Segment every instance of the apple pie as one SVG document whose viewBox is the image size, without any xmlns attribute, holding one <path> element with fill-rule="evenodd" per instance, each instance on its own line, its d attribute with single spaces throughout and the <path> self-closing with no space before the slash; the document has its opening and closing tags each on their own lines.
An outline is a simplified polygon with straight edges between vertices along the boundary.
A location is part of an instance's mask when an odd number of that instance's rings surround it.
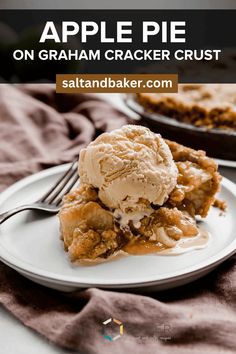
<svg viewBox="0 0 236 354">
<path fill-rule="evenodd" d="M 208 129 L 214 129 L 212 128 L 234 131 L 236 130 L 236 111 L 235 107 L 236 101 L 236 86 L 233 84 L 227 84 L 223 85 L 217 84 L 179 84 L 178 93 L 157 93 L 159 94 L 141 93 L 137 94 L 137 99 L 139 103 L 149 111 L 157 113 L 177 120 L 181 122 L 192 124 L 198 127 L 205 127 Z"/>
<path fill-rule="evenodd" d="M 94 260 L 99 258 L 104 259 L 121 251 L 134 254 L 150 253 L 174 247 L 180 238 L 196 236 L 199 232 L 195 216 L 206 217 L 210 208 L 214 203 L 216 194 L 219 190 L 221 178 L 218 172 L 216 163 L 202 151 L 197 151 L 174 142 L 166 140 L 164 142 L 173 160 L 173 166 L 169 167 L 168 173 L 165 178 L 172 173 L 176 178 L 175 182 L 169 181 L 172 190 L 167 190 L 163 201 L 152 194 L 146 198 L 142 189 L 138 192 L 138 199 L 134 203 L 134 197 L 138 187 L 132 192 L 132 187 L 129 183 L 127 172 L 134 171 L 143 185 L 143 189 L 147 188 L 137 171 L 139 165 L 132 166 L 128 151 L 123 149 L 127 141 L 127 150 L 135 147 L 128 142 L 135 140 L 136 158 L 143 157 L 143 149 L 148 149 L 151 158 L 155 159 L 155 148 L 160 150 L 160 146 L 154 145 L 155 141 L 148 140 L 149 135 L 148 129 L 142 127 L 137 135 L 134 127 L 121 132 L 116 146 L 114 135 L 110 140 L 109 133 L 101 138 L 104 145 L 99 145 L 100 139 L 91 147 L 93 155 L 96 148 L 97 157 L 95 163 L 91 159 L 91 155 L 81 154 L 80 163 L 84 165 L 88 158 L 88 163 L 84 174 L 83 168 L 79 168 L 81 181 L 79 187 L 65 196 L 59 214 L 61 229 L 61 233 L 65 249 L 69 254 L 71 260 Z M 116 182 L 118 173 L 115 169 L 120 168 L 119 181 L 122 191 L 126 189 L 123 181 L 129 185 L 130 194 L 125 198 L 122 193 L 122 202 L 118 202 L 118 198 L 114 191 L 115 196 L 112 200 L 113 190 L 108 189 L 108 197 L 104 197 L 107 185 L 117 188 Z M 97 163 L 99 159 L 110 147 L 111 140 L 113 155 L 108 155 L 99 163 L 105 182 L 101 186 L 101 175 L 95 182 L 94 175 L 96 171 L 89 164 Z M 148 177 L 153 184 L 155 171 L 147 158 L 140 171 L 144 173 L 144 168 L 148 165 L 149 169 L 146 173 L 146 184 Z M 163 178 L 163 160 L 159 160 L 158 164 Z M 92 172 L 90 180 L 87 175 L 89 167 Z M 164 197 L 159 190 L 155 187 L 158 195 Z M 132 177 L 131 181 L 135 186 L 137 181 Z M 125 159 L 122 167 L 120 158 Z M 114 149 L 119 146 L 119 154 Z M 111 168 L 110 157 L 114 163 Z M 152 142 L 153 143 L 151 153 L 150 148 Z M 119 155 L 119 159 L 113 160 Z"/>
</svg>

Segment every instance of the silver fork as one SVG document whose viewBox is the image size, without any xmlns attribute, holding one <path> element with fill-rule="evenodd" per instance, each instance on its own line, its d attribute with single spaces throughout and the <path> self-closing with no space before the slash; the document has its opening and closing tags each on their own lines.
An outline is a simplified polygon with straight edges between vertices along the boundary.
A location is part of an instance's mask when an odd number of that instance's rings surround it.
<svg viewBox="0 0 236 354">
<path fill-rule="evenodd" d="M 77 158 L 72 163 L 69 168 L 57 181 L 52 187 L 49 191 L 48 191 L 38 200 L 35 203 L 23 205 L 10 210 L 0 215 L 0 225 L 9 218 L 18 213 L 22 211 L 29 210 L 36 210 L 54 214 L 58 212 L 60 208 L 60 206 L 63 196 L 71 190 L 78 180 L 79 176 L 77 170 Z"/>
</svg>

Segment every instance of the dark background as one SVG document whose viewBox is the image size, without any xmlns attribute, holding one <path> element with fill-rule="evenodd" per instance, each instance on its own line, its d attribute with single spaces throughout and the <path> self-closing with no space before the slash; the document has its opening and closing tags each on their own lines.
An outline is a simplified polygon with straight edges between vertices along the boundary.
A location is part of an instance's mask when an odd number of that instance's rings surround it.
<svg viewBox="0 0 236 354">
<path fill-rule="evenodd" d="M 0 10 L 0 55 L 1 61 L 0 74 L 2 82 L 7 81 L 14 82 L 55 81 L 55 75 L 65 73 L 143 73 L 147 72 L 156 73 L 179 73 L 179 82 L 198 82 L 211 83 L 215 82 L 236 83 L 236 61 L 235 36 L 236 10 Z M 37 51 L 50 48 L 57 49 L 100 49 L 102 53 L 108 49 L 132 49 L 168 49 L 172 51 L 179 49 L 222 49 L 220 56 L 220 61 L 167 61 L 166 63 L 149 61 L 81 61 L 42 61 L 38 60 L 16 61 L 12 58 L 12 54 L 15 49 L 33 49 Z M 56 44 L 50 41 L 40 44 L 38 42 L 46 21 L 53 21 L 60 26 L 61 22 L 70 20 L 78 22 L 85 21 L 107 21 L 108 34 L 112 36 L 116 33 L 116 21 L 133 21 L 133 43 L 101 43 L 99 34 L 89 38 L 88 43 L 81 44 L 78 36 L 72 38 L 68 44 Z M 142 43 L 142 21 L 186 21 L 186 43 L 161 43 L 161 36 L 153 36 L 148 43 Z"/>
</svg>

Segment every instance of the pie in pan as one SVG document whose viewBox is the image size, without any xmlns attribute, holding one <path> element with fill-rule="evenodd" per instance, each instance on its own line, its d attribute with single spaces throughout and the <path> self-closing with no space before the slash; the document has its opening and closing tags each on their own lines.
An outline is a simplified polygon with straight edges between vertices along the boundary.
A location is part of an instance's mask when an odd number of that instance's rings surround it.
<svg viewBox="0 0 236 354">
<path fill-rule="evenodd" d="M 178 93 L 137 93 L 137 101 L 148 111 L 157 113 L 181 122 L 192 124 L 198 127 L 205 127 L 208 129 L 218 129 L 230 131 L 236 131 L 236 85 L 232 84 L 180 84 L 178 87 Z"/>
</svg>

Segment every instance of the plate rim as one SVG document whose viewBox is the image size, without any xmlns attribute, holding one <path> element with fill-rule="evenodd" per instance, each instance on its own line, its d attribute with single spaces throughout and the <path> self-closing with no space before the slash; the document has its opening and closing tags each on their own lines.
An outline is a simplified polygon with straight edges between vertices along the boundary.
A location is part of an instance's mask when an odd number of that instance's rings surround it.
<svg viewBox="0 0 236 354">
<path fill-rule="evenodd" d="M 233 241 L 219 252 L 195 265 L 193 265 L 185 270 L 172 272 L 172 275 L 167 277 L 163 274 L 156 279 L 155 274 L 147 278 L 133 281 L 125 279 L 119 279 L 118 281 L 108 282 L 104 279 L 102 280 L 94 278 L 93 280 L 88 282 L 80 281 L 79 276 L 71 276 L 59 275 L 53 272 L 43 270 L 28 264 L 10 253 L 4 246 L 0 244 L 0 260 L 12 268 L 22 273 L 27 274 L 36 278 L 57 284 L 72 286 L 83 287 L 97 286 L 101 287 L 105 286 L 116 287 L 128 286 L 126 287 L 144 286 L 167 283 L 182 279 L 203 271 L 209 269 L 213 268 L 231 256 L 236 252 L 236 236 Z M 26 177 L 13 184 L 0 194 L 0 207 L 13 193 L 29 184 L 34 183 L 41 179 L 51 175 L 63 172 L 71 164 L 63 164 L 61 165 L 52 167 Z M 236 202 L 236 184 L 224 177 L 223 178 L 221 184 L 225 188 L 234 196 Z"/>
<path fill-rule="evenodd" d="M 219 166 L 224 167 L 232 168 L 235 169 L 236 167 L 236 161 L 231 160 L 227 160 L 215 158 L 213 158 Z"/>
</svg>

